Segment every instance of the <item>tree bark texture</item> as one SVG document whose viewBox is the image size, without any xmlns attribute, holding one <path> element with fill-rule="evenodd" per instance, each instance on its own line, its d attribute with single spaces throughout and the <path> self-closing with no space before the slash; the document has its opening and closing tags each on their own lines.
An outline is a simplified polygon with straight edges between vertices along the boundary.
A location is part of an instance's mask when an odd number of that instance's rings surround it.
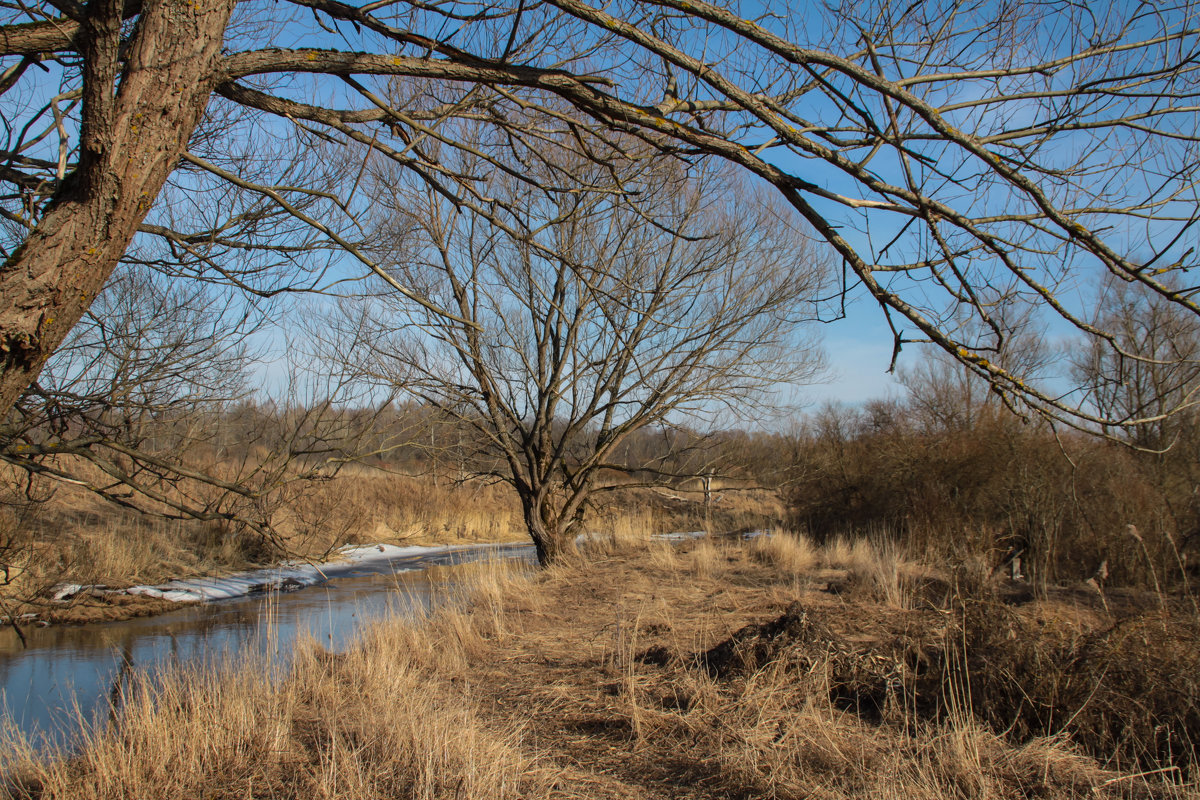
<svg viewBox="0 0 1200 800">
<path fill-rule="evenodd" d="M 549 523 L 543 519 L 537 504 L 522 497 L 524 521 L 534 545 L 539 564 L 544 567 L 570 558 L 577 553 L 572 537 L 573 528 L 564 529 L 561 525 Z"/>
<path fill-rule="evenodd" d="M 0 408 L 7 409 L 31 382 L 90 304 L 124 253 L 186 146 L 220 77 L 218 68 L 225 29 L 234 0 L 151 0 L 144 4 L 129 42 L 121 42 L 123 3 L 118 0 L 92 0 L 74 40 L 85 58 L 79 167 L 62 181 L 52 202 L 20 248 L 0 268 Z"/>
</svg>

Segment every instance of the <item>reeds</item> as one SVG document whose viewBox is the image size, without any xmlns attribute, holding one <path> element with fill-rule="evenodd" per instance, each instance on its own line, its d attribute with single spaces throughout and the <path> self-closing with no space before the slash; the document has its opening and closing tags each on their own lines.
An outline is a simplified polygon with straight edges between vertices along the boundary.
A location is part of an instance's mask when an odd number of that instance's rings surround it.
<svg viewBox="0 0 1200 800">
<path fill-rule="evenodd" d="M 349 464 L 333 478 L 290 484 L 271 516 L 278 538 L 269 540 L 226 523 L 161 519 L 108 504 L 79 486 L 62 485 L 43 502 L 9 506 L 0 502 L 0 602 L 39 598 L 56 583 L 104 584 L 111 586 L 161 582 L 174 578 L 222 573 L 290 558 L 323 559 L 341 545 L 371 543 L 430 545 L 528 541 L 515 495 L 506 485 L 472 480 L 456 482 L 425 475 L 412 476 Z M 595 555 L 645 549 L 654 533 L 689 528 L 702 513 L 703 493 L 689 492 L 667 495 L 649 489 L 631 488 L 618 491 L 621 501 L 590 511 L 584 525 L 590 536 L 585 548 Z M 719 504 L 721 525 L 749 519 L 779 518 L 783 511 L 776 493 L 757 490 L 733 492 Z M 16 479 L 0 472 L 0 479 Z"/>
<path fill-rule="evenodd" d="M 684 562 L 688 570 L 697 577 L 711 579 L 717 577 L 723 570 L 728 562 L 726 547 L 716 543 L 711 539 L 707 537 L 698 540 L 684 555 Z"/>
<path fill-rule="evenodd" d="M 914 571 L 915 565 L 906 560 L 901 546 L 892 539 L 875 536 L 863 536 L 857 537 L 837 536 L 822 549 L 822 561 L 826 566 L 846 570 L 854 581 L 887 605 L 896 608 L 910 608 L 914 601 L 912 582 L 905 578 Z"/>
<path fill-rule="evenodd" d="M 510 798 L 543 796 L 548 777 L 537 761 L 521 748 L 521 726 L 482 721 L 473 699 L 458 687 L 469 656 L 493 630 L 453 602 L 418 621 L 395 620 L 373 625 L 347 653 L 332 654 L 311 642 L 298 644 L 291 666 L 282 671 L 253 656 L 221 667 L 177 669 L 133 685 L 115 722 L 96 728 L 84 723 L 76 754 L 39 755 L 29 740 L 9 730 L 0 748 L 0 770 L 8 779 L 1 796 L 50 800 L 55 798 L 300 797 L 374 800 L 378 798 Z M 459 577 L 457 591 L 489 587 L 494 599 L 502 583 L 521 580 L 495 565 L 477 565 Z"/>
</svg>

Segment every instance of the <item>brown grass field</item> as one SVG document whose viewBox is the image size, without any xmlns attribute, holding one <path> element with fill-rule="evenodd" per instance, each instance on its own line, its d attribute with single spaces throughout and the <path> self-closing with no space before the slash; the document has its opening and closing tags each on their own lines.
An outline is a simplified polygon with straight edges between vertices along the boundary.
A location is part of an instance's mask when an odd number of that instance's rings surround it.
<svg viewBox="0 0 1200 800">
<path fill-rule="evenodd" d="M 93 733 L 78 755 L 41 758 L 15 733 L 1 747 L 6 796 L 23 798 L 801 798 L 1191 798 L 1200 796 L 1196 776 L 1200 655 L 1199 615 L 1185 599 L 1062 588 L 1036 601 L 986 577 L 905 562 L 894 549 L 846 539 L 817 549 L 801 538 L 703 540 L 678 547 L 647 541 L 631 525 L 608 543 L 591 546 L 576 564 L 520 573 L 493 563 L 462 568 L 455 599 L 423 620 L 394 620 L 371 628 L 347 654 L 329 654 L 313 643 L 298 648 L 294 665 L 281 676 L 245 662 L 214 672 L 182 672 L 135 692 L 120 724 Z"/>
</svg>

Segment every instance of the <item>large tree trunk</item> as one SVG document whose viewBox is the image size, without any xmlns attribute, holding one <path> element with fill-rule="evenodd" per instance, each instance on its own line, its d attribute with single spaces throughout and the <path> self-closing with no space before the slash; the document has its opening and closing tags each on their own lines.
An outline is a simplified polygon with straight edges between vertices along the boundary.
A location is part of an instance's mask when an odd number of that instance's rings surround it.
<svg viewBox="0 0 1200 800">
<path fill-rule="evenodd" d="M 570 559 L 577 554 L 573 536 L 558 525 L 544 520 L 537 498 L 523 498 L 522 502 L 524 522 L 535 547 L 539 565 L 544 566 Z"/>
<path fill-rule="evenodd" d="M 120 259 L 188 143 L 215 85 L 224 32 L 235 0 L 146 0 L 122 59 L 121 27 L 124 0 L 91 0 L 77 40 L 85 61 L 79 166 L 63 182 L 37 226 L 0 269 L 0 416 L 6 413 L 89 306 Z"/>
</svg>

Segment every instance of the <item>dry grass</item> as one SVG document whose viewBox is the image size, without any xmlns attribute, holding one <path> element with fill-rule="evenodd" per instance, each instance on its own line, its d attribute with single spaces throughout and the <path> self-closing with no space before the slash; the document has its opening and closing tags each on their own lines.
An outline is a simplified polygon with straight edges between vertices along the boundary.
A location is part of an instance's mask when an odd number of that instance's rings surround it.
<svg viewBox="0 0 1200 800">
<path fill-rule="evenodd" d="M 0 769 L 8 778 L 6 796 L 25 798 L 248 798 L 507 798 L 544 796 L 548 774 L 521 746 L 521 727 L 482 719 L 464 680 L 469 660 L 496 631 L 481 616 L 470 617 L 453 604 L 415 623 L 401 620 L 375 626 L 346 654 L 331 654 L 310 642 L 298 647 L 293 665 L 280 674 L 256 660 L 221 669 L 177 671 L 136 687 L 127 698 L 119 724 L 88 733 L 77 757 L 47 759 L 36 755 L 30 743 L 9 730 L 0 752 Z M 521 578 L 504 566 L 483 564 L 456 574 L 458 582 L 476 587 L 475 602 L 486 605 L 513 593 Z"/>
<path fill-rule="evenodd" d="M 713 492 L 710 504 L 706 506 L 704 492 L 696 489 L 640 488 L 623 488 L 606 492 L 596 500 L 606 503 L 594 513 L 599 520 L 609 516 L 625 516 L 633 509 L 648 512 L 653 533 L 688 531 L 706 531 L 718 534 L 768 529 L 778 526 L 787 514 L 778 491 L 765 489 L 729 489 Z"/>
<path fill-rule="evenodd" d="M 582 571 L 543 579 L 556 602 L 531 619 L 503 652 L 512 669 L 488 671 L 490 690 L 508 704 L 520 696 L 524 705 L 515 709 L 559 764 L 569 763 L 581 797 L 623 796 L 832 798 L 1189 797 L 1197 787 L 1172 784 L 1173 772 L 1137 776 L 1138 766 L 1113 772 L 1060 737 L 1007 738 L 961 707 L 954 714 L 929 716 L 904 701 L 888 642 L 871 625 L 882 619 L 896 637 L 919 647 L 936 647 L 945 641 L 945 616 L 933 610 L 912 611 L 858 594 L 851 601 L 797 586 L 794 574 L 763 563 L 753 544 L 699 541 L 670 557 L 655 544 L 646 552 L 587 566 Z M 726 640 L 745 621 L 772 616 L 768 610 L 799 595 L 818 627 L 829 635 L 796 642 L 789 658 L 781 650 L 749 668 L 716 675 L 697 667 L 697 656 Z M 851 679 L 882 690 L 879 705 L 853 703 L 847 691 Z"/>
<path fill-rule="evenodd" d="M 320 560 L 344 544 L 379 543 L 433 545 L 523 541 L 527 539 L 514 493 L 505 485 L 468 480 L 461 483 L 427 476 L 412 476 L 351 464 L 329 479 L 295 483 L 280 492 L 272 519 L 281 540 L 271 542 L 227 524 L 160 519 L 108 504 L 79 486 L 58 484 L 42 503 L 20 503 L 20 475 L 0 468 L 0 522 L 0 615 L 33 611 L 45 616 L 47 591 L 58 583 L 100 584 L 114 587 L 160 582 L 179 577 L 218 574 L 294 557 Z M 588 547 L 595 552 L 645 546 L 651 534 L 693 527 L 703 515 L 703 493 L 665 493 L 643 489 L 620 489 L 621 502 L 593 510 L 585 524 L 595 540 Z M 715 505 L 721 524 L 777 517 L 784 512 L 776 494 L 756 490 L 724 493 Z M 121 615 L 107 606 L 100 619 Z M 75 615 L 81 621 L 97 614 Z"/>
<path fill-rule="evenodd" d="M 914 571 L 900 556 L 848 542 L 820 554 L 814 564 L 866 577 L 839 595 L 794 570 L 796 554 L 779 556 L 759 542 L 697 540 L 675 549 L 641 539 L 556 569 L 522 573 L 493 562 L 456 570 L 464 594 L 417 623 L 392 622 L 372 628 L 346 656 L 304 647 L 290 672 L 273 681 L 259 668 L 175 676 L 137 697 L 122 725 L 96 734 L 79 758 L 38 762 L 19 740 L 5 746 L 11 794 L 22 797 L 303 797 L 806 798 L 971 798 L 976 800 L 1195 797 L 1200 784 L 1184 782 L 1187 760 L 1174 764 L 1143 748 L 1140 760 L 1109 761 L 1118 750 L 1088 727 L 1153 699 L 1134 691 L 1152 646 L 1166 650 L 1140 678 L 1185 692 L 1193 705 L 1200 691 L 1185 679 L 1195 661 L 1200 634 L 1183 624 L 1171 628 L 1171 646 L 1164 648 L 1153 619 L 1136 612 L 1118 627 L 1102 627 L 1104 609 L 1040 601 L 1000 612 L 1024 621 L 1007 627 L 983 614 L 977 625 L 993 635 L 979 642 L 963 613 L 890 601 L 872 576 Z M 1058 735 L 1010 725 L 985 709 L 1002 710 L 1001 676 L 1019 677 L 1030 702 L 1039 707 L 1070 697 L 1072 674 L 1084 674 L 1085 703 Z M 1081 672 L 1061 646 L 1074 641 L 1096 661 L 1096 670 Z M 973 653 L 998 665 L 989 677 Z M 966 662 L 949 657 L 965 646 Z M 1134 705 L 1110 706 L 1124 696 Z"/>
<path fill-rule="evenodd" d="M 815 568 L 820 561 L 820 554 L 809 539 L 802 534 L 792 534 L 780 531 L 775 531 L 768 535 L 757 536 L 751 540 L 749 551 L 752 557 L 759 561 L 776 567 L 786 573 L 797 575 L 809 572 Z"/>
<path fill-rule="evenodd" d="M 668 541 L 654 541 L 649 544 L 645 550 L 648 563 L 654 568 L 666 572 L 677 572 L 680 567 L 680 560 L 677 546 L 673 543 Z"/>
<path fill-rule="evenodd" d="M 1043 741 L 1016 748 L 974 723 L 925 727 L 911 734 L 898 730 L 881 731 L 879 727 L 819 701 L 808 688 L 766 674 L 729 686 L 710 712 L 719 714 L 725 731 L 713 745 L 723 772 L 758 796 L 797 798 L 909 798 L 933 800 L 954 797 L 974 798 L 1120 796 L 1100 789 L 1110 777 L 1091 760 L 1073 753 L 1060 743 Z"/>
<path fill-rule="evenodd" d="M 952 605 L 953 623 L 949 631 L 957 647 L 944 658 L 939 670 L 945 675 L 961 675 L 961 695 L 978 717 L 1020 738 L 1064 731 L 1079 746 L 1126 769 L 1173 764 L 1200 773 L 1200 621 L 1185 604 L 1166 612 L 1156 607 L 1158 598 L 1148 594 L 1114 609 L 1105 609 L 1097 598 L 1054 590 L 1049 599 L 1016 608 L 985 598 L 963 598 Z M 945 706 L 941 684 L 933 685 L 936 671 L 919 680 L 915 690 Z"/>
<path fill-rule="evenodd" d="M 410 476 L 350 465 L 330 480 L 316 484 L 294 498 L 283 512 L 281 522 L 291 541 L 304 542 L 308 551 L 315 552 L 347 543 L 387 542 L 425 545 L 512 541 L 524 538 L 520 512 L 514 496 L 506 486 L 473 481 L 458 483 L 425 476 Z"/>
<path fill-rule="evenodd" d="M 23 503 L 12 488 L 0 497 L 0 545 L 10 545 L 0 557 L 9 567 L 9 586 L 15 591 L 59 581 L 124 585 L 226 570 L 273 560 L 285 555 L 317 558 L 346 543 L 378 542 L 417 544 L 445 544 L 521 540 L 524 536 L 513 501 L 504 487 L 478 483 L 456 484 L 350 467 L 333 478 L 289 486 L 273 519 L 282 541 L 272 543 L 224 524 L 169 520 L 143 514 L 107 503 L 81 487 L 61 483 L 39 503 Z M 10 471 L 0 476 L 12 486 L 19 483 Z"/>
<path fill-rule="evenodd" d="M 657 528 L 657 522 L 653 508 L 635 506 L 629 509 L 609 509 L 602 513 L 593 515 L 593 519 L 588 522 L 588 530 L 582 542 L 582 554 L 585 558 L 589 557 L 594 558 L 648 547 Z"/>
<path fill-rule="evenodd" d="M 721 573 L 728 563 L 727 545 L 715 542 L 708 538 L 703 538 L 687 550 L 683 557 L 687 570 L 696 576 L 702 578 L 712 579 Z"/>
<path fill-rule="evenodd" d="M 97 501 L 97 507 L 80 506 L 68 512 L 49 508 L 37 522 L 14 533 L 14 551 L 10 556 L 18 568 L 7 586 L 0 587 L 0 595 L 37 596 L 58 582 L 120 586 L 163 581 L 180 575 L 209 574 L 236 569 L 256 562 L 265 554 L 261 544 L 245 537 L 229 534 L 216 526 L 184 521 L 158 519 L 104 506 Z"/>
<path fill-rule="evenodd" d="M 900 608 L 911 608 L 915 600 L 913 591 L 914 579 L 924 571 L 919 566 L 907 560 L 900 546 L 893 539 L 866 536 L 854 538 L 838 535 L 821 550 L 822 561 L 826 567 L 847 570 L 852 581 L 867 588 L 868 592 L 891 607 Z"/>
</svg>

